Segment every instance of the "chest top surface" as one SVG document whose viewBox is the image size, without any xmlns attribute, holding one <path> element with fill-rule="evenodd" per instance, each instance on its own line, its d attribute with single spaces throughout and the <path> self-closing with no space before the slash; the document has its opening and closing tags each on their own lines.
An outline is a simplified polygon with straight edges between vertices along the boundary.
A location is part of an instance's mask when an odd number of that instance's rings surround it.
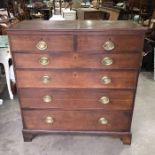
<svg viewBox="0 0 155 155">
<path fill-rule="evenodd" d="M 74 21 L 24 21 L 17 24 L 11 27 L 8 31 L 8 33 L 9 33 L 13 31 L 106 31 L 110 30 L 117 31 L 145 31 L 146 29 L 138 24 L 134 23 L 131 21 L 111 21 L 93 20 L 78 20 Z"/>
</svg>

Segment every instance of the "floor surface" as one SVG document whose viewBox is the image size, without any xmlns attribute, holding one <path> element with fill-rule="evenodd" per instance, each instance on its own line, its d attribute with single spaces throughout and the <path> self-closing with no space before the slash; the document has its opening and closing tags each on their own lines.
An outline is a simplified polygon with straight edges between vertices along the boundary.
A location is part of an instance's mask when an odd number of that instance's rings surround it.
<svg viewBox="0 0 155 155">
<path fill-rule="evenodd" d="M 120 140 L 116 138 L 96 136 L 87 136 L 85 135 L 81 136 L 73 135 L 75 136 L 67 135 L 45 135 L 36 137 L 32 142 L 23 142 L 21 130 L 22 126 L 19 108 L 18 101 L 17 99 L 11 101 L 6 99 L 4 103 L 0 108 L 0 155 L 155 155 L 155 82 L 153 79 L 153 73 L 141 73 L 139 80 L 134 113 L 132 127 L 132 131 L 133 137 L 131 146 L 127 146 L 122 144 Z"/>
</svg>

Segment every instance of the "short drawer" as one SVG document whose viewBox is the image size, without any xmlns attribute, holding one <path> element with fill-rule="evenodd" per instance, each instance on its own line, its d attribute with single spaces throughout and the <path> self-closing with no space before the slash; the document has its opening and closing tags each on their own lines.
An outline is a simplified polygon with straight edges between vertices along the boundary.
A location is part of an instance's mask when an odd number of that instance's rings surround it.
<svg viewBox="0 0 155 155">
<path fill-rule="evenodd" d="M 90 131 L 128 131 L 130 127 L 130 112 L 114 111 L 105 111 L 101 110 L 95 111 L 60 111 L 44 110 L 40 110 L 34 111 L 25 110 L 23 111 L 24 123 L 24 128 L 27 129 L 49 130 L 68 130 L 75 131 L 73 130 Z"/>
<path fill-rule="evenodd" d="M 104 52 L 117 52 L 121 53 L 128 52 L 137 52 L 142 51 L 143 47 L 143 37 L 136 35 L 100 35 L 78 35 L 77 42 L 77 48 L 79 51 L 88 52 L 96 53 L 97 51 Z"/>
<path fill-rule="evenodd" d="M 35 69 L 42 68 L 50 68 L 54 69 L 65 68 L 69 69 L 72 68 L 77 68 L 106 69 L 138 69 L 140 65 L 141 55 L 140 53 L 128 54 L 84 54 L 78 53 L 54 54 L 27 54 L 16 53 L 14 56 L 16 64 L 16 68 L 37 68 Z"/>
<path fill-rule="evenodd" d="M 128 110 L 132 108 L 134 93 L 133 91 L 127 90 L 122 91 L 120 90 L 115 91 L 111 90 L 110 91 L 106 90 L 98 89 L 36 89 L 27 88 L 23 89 L 19 89 L 19 92 L 21 104 L 22 108 L 38 108 L 45 109 L 49 108 L 58 109 L 106 109 L 113 110 L 111 109 L 124 110 Z"/>
<path fill-rule="evenodd" d="M 18 70 L 16 71 L 17 79 L 17 83 L 19 88 L 70 88 L 99 88 L 116 89 L 120 88 L 127 89 L 134 89 L 136 86 L 136 81 L 138 73 L 137 71 L 129 71 L 131 70 L 123 71 L 116 71 L 98 70 L 94 70 L 90 71 L 84 70 L 56 70 L 44 71 L 46 70 L 38 71 L 24 71 Z"/>
<path fill-rule="evenodd" d="M 41 52 L 48 51 L 52 52 L 56 51 L 61 52 L 68 51 L 72 51 L 73 49 L 73 36 L 71 35 L 65 35 L 61 34 L 63 35 L 12 35 L 10 36 L 10 40 L 12 51 L 12 52 L 16 51 L 21 52 Z"/>
</svg>

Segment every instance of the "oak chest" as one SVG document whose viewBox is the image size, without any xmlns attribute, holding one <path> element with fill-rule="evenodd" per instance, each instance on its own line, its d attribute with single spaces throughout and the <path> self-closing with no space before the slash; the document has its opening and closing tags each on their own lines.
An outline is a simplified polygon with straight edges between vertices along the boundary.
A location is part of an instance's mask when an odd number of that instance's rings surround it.
<svg viewBox="0 0 155 155">
<path fill-rule="evenodd" d="M 136 90 L 139 71 L 141 64 L 142 53 L 145 30 L 138 25 L 127 21 L 93 21 L 57 21 L 53 22 L 41 21 L 24 21 L 9 29 L 8 31 L 15 70 L 20 104 L 23 123 L 23 136 L 25 141 L 31 141 L 34 136 L 45 133 L 85 133 L 115 136 L 121 138 L 124 144 L 131 144 L 131 124 Z"/>
</svg>

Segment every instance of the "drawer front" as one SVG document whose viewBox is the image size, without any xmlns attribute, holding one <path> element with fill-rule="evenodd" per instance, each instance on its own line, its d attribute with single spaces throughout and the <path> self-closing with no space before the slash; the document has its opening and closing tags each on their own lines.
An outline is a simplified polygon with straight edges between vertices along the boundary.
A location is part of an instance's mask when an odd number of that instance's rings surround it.
<svg viewBox="0 0 155 155">
<path fill-rule="evenodd" d="M 106 35 L 108 36 L 100 35 L 78 35 L 77 42 L 77 47 L 79 51 L 91 52 L 96 53 L 96 51 L 104 52 L 108 50 L 109 49 L 108 53 L 109 52 L 117 52 L 121 53 L 128 52 L 136 52 L 142 51 L 143 39 L 141 36 L 127 35 L 116 35 L 118 36 L 112 35 L 114 36 Z M 110 44 L 107 43 L 110 41 Z M 112 41 L 112 45 L 111 43 Z"/>
<path fill-rule="evenodd" d="M 95 111 L 57 111 L 43 110 L 33 111 L 23 110 L 24 122 L 24 128 L 26 129 L 55 130 L 68 130 L 75 131 L 73 130 L 94 131 L 92 130 L 99 131 L 128 131 L 130 127 L 130 113 L 128 112 L 114 111 L 105 111 L 101 110 Z"/>
<path fill-rule="evenodd" d="M 53 51 L 57 51 L 61 52 L 62 51 L 72 51 L 73 49 L 73 36 L 71 35 L 52 35 L 48 36 L 32 35 L 14 35 L 10 37 L 11 44 L 12 50 L 13 51 L 25 52 L 23 51 L 29 52 L 31 51 L 36 52 L 40 51 L 41 52 L 48 51 L 52 52 Z"/>
<path fill-rule="evenodd" d="M 32 89 L 28 88 L 30 89 L 19 89 L 20 99 L 22 108 L 41 108 L 45 109 L 45 108 L 66 109 L 112 109 L 127 110 L 131 109 L 134 95 L 133 91 L 126 90 L 122 91 L 118 90 L 119 91 L 108 91 L 100 89 Z"/>
<path fill-rule="evenodd" d="M 141 54 L 137 53 L 138 54 L 79 54 L 75 53 L 57 54 L 27 54 L 15 53 L 14 56 L 16 63 L 16 68 L 51 68 L 55 69 L 64 68 L 81 68 L 108 69 L 135 69 L 139 68 L 140 64 L 140 62 Z"/>
<path fill-rule="evenodd" d="M 116 89 L 120 88 L 127 89 L 132 89 L 136 87 L 136 81 L 138 72 L 134 71 L 94 71 L 86 71 L 82 70 L 80 71 L 62 70 L 58 70 L 52 71 L 54 70 L 48 71 L 18 71 L 20 70 L 16 71 L 17 79 L 17 83 L 19 88 L 27 88 L 31 87 L 36 88 L 99 88 Z"/>
</svg>

